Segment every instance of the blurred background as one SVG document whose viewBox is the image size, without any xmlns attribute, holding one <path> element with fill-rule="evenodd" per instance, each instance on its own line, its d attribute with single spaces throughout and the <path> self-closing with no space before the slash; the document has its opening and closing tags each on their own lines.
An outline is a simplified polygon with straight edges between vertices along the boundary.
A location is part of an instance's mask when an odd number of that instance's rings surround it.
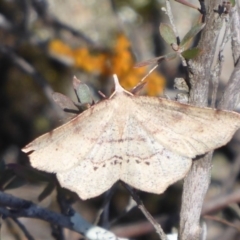
<svg viewBox="0 0 240 240">
<path fill-rule="evenodd" d="M 149 71 L 149 66 L 134 68 L 134 64 L 172 51 L 159 35 L 159 22 L 169 22 L 166 13 L 160 9 L 165 6 L 163 0 L 87 0 L 0 0 L 0 162 L 0 186 L 2 191 L 33 202 L 57 212 L 61 212 L 58 195 L 63 195 L 86 220 L 109 229 L 119 236 L 134 239 L 160 239 L 153 228 L 137 207 L 133 207 L 128 191 L 119 184 L 114 188 L 112 196 L 107 207 L 109 214 L 99 215 L 107 195 L 85 201 L 80 200 L 75 194 L 60 188 L 53 175 L 39 172 L 30 168 L 27 157 L 19 150 L 36 137 L 57 127 L 70 119 L 52 99 L 52 92 L 61 92 L 76 101 L 72 84 L 73 75 L 87 84 L 95 101 L 99 101 L 102 97 L 98 93 L 99 89 L 108 97 L 113 89 L 112 74 L 117 74 L 122 86 L 128 90 L 136 86 Z M 228 198 L 239 186 L 240 157 L 239 152 L 239 133 L 230 143 L 214 153 L 212 183 L 206 198 L 205 214 L 212 213 L 211 217 L 202 219 L 207 223 L 208 239 L 229 240 L 240 239 L 239 208 L 237 204 L 240 200 L 239 195 L 233 200 Z M 167 233 L 174 231 L 178 224 L 181 199 L 182 183 L 181 181 L 168 188 L 164 194 L 158 195 L 139 192 L 140 196 L 149 212 L 158 220 Z M 175 99 L 177 93 L 173 88 L 173 80 L 177 77 L 186 77 L 178 58 L 168 62 L 163 62 L 146 80 L 147 84 L 140 93 L 152 96 L 167 96 Z M 18 221 L 24 224 L 34 239 L 83 239 L 80 235 L 68 230 L 63 230 L 64 238 L 60 238 L 57 233 L 53 234 L 55 228 L 44 221 L 22 218 Z M 200 20 L 200 12 L 171 0 L 175 20 L 181 39 L 188 30 Z M 14 219 L 2 219 L 1 239 L 7 240 L 27 239 Z M 225 49 L 226 58 L 220 86 L 224 86 L 230 76 L 233 66 L 230 46 Z M 219 199 L 226 203 L 218 209 L 213 208 Z M 192 0 L 191 3 L 199 6 L 198 0 Z M 218 221 L 223 218 L 226 222 Z"/>
</svg>

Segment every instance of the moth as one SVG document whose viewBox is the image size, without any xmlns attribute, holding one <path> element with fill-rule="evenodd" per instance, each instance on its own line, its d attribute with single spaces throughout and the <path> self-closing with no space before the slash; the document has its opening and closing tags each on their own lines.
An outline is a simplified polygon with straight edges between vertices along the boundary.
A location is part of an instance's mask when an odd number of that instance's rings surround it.
<svg viewBox="0 0 240 240">
<path fill-rule="evenodd" d="M 192 159 L 224 145 L 230 140 L 235 132 L 240 126 L 240 117 L 238 113 L 207 108 L 201 108 L 162 98 L 143 96 L 137 96 L 121 87 L 115 74 L 114 76 L 115 90 L 110 97 L 97 103 L 65 124 L 41 136 L 21 149 L 29 155 L 30 162 L 33 167 L 47 172 L 56 173 L 57 178 L 62 186 L 75 192 L 83 199 L 87 199 L 95 197 L 110 189 L 115 182 L 121 180 L 135 188 L 147 192 L 159 194 L 165 191 L 167 187 L 185 176 L 191 167 Z"/>
</svg>

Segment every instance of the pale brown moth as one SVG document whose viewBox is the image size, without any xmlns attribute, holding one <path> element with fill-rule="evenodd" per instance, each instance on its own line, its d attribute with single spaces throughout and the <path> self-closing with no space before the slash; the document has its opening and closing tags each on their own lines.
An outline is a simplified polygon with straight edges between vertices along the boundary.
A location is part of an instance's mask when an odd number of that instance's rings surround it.
<svg viewBox="0 0 240 240">
<path fill-rule="evenodd" d="M 122 88 L 119 84 L 115 75 L 115 90 L 110 97 L 94 105 L 67 123 L 36 139 L 21 150 L 29 154 L 31 165 L 36 168 L 45 171 L 55 173 L 62 187 L 67 188 L 77 193 L 82 199 L 86 199 L 98 196 L 110 188 L 116 181 L 121 180 L 135 188 L 148 192 L 160 194 L 170 185 L 185 176 L 191 166 L 193 158 L 206 153 L 227 143 L 240 126 L 240 115 L 234 112 L 222 111 L 209 108 L 201 108 L 157 97 L 135 96 Z"/>
</svg>

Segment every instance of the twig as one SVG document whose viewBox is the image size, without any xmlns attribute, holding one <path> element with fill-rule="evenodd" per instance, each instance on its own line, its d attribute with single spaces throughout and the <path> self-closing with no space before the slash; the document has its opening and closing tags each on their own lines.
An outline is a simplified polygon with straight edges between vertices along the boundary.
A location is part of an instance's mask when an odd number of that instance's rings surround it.
<svg viewBox="0 0 240 240">
<path fill-rule="evenodd" d="M 139 236 L 146 235 L 146 234 L 151 232 L 155 229 L 153 225 L 150 223 L 148 219 L 145 219 L 147 220 L 138 221 L 131 223 L 123 224 L 116 226 L 112 227 L 111 230 L 112 231 L 116 234 L 123 237 L 127 236 L 130 238 L 135 238 Z M 160 216 L 162 217 L 156 217 L 155 220 L 157 222 L 165 223 L 169 221 L 169 217 L 165 216 Z"/>
<path fill-rule="evenodd" d="M 203 157 L 193 162 L 192 166 L 188 174 L 184 179 L 184 183 L 182 199 L 182 203 L 180 217 L 179 240 L 197 240 L 201 239 L 202 231 L 200 224 L 200 217 L 204 199 L 209 186 L 211 173 L 212 151 Z M 206 20 L 206 25 L 201 34 L 201 38 L 197 48 L 203 49 L 203 53 L 201 54 L 193 60 L 189 62 L 191 68 L 190 81 L 191 85 L 190 96 L 190 103 L 199 106 L 207 106 L 208 102 L 208 96 L 210 77 L 211 66 L 213 61 L 216 48 L 216 40 L 221 27 L 217 21 L 213 10 L 219 1 L 208 0 L 207 7 L 208 5 Z"/>
<path fill-rule="evenodd" d="M 40 73 L 38 73 L 34 67 L 22 58 L 15 53 L 14 54 L 13 50 L 5 46 L 0 45 L 0 52 L 10 59 L 15 65 L 25 73 L 31 76 L 42 89 L 45 95 L 51 104 L 53 108 L 59 116 L 63 116 L 62 113 L 62 112 L 56 105 L 52 97 L 53 90 L 52 89 L 48 83 L 43 77 Z"/>
<path fill-rule="evenodd" d="M 109 205 L 108 207 L 110 200 L 111 200 L 114 193 L 116 189 L 117 184 L 113 184 L 115 185 L 103 195 L 105 195 L 104 197 L 104 201 L 102 205 L 102 206 L 98 212 L 95 221 L 94 219 L 94 223 L 96 226 L 99 222 L 102 214 L 107 214 L 104 216 L 107 218 L 106 215 L 108 215 L 108 209 Z M 106 228 L 110 227 L 109 226 L 109 224 L 107 224 L 106 223 L 107 222 L 103 223 L 103 226 Z M 105 227 L 105 223 L 107 225 L 106 226 L 108 227 Z M 107 213 L 105 212 L 106 210 L 107 212 Z M 105 222 L 106 220 L 106 219 L 104 220 Z M 107 207 L 107 211 L 106 209 Z"/>
<path fill-rule="evenodd" d="M 239 16 L 240 14 L 237 10 L 238 7 L 239 9 L 239 3 L 240 2 L 236 1 L 235 5 L 231 10 L 229 14 L 230 15 L 231 23 L 231 27 L 230 25 L 232 35 L 231 36 L 232 53 L 233 55 L 234 63 L 236 66 L 236 64 L 239 59 L 240 53 L 240 16 Z"/>
<path fill-rule="evenodd" d="M 23 12 L 21 21 L 18 25 L 17 29 L 16 29 L 19 34 L 18 35 L 17 41 L 21 41 L 26 35 L 28 32 L 28 27 L 30 12 L 29 6 L 29 2 L 26 0 L 24 0 L 20 2 L 19 6 L 21 11 Z"/>
<path fill-rule="evenodd" d="M 12 219 L 18 226 L 22 231 L 27 239 L 28 240 L 34 240 L 33 236 L 29 233 L 25 226 L 16 218 L 12 218 Z"/>
<path fill-rule="evenodd" d="M 57 201 L 60 208 L 62 214 L 68 216 L 69 216 L 69 207 L 65 200 L 65 198 L 61 192 L 60 187 L 58 184 L 56 189 L 57 191 Z M 51 224 L 52 231 L 52 235 L 58 240 L 64 240 L 64 236 L 62 227 L 59 226 L 54 224 Z"/>
<path fill-rule="evenodd" d="M 4 193 L 0 191 L 0 205 L 3 206 L 4 206 L 15 209 L 25 209 L 30 207 L 32 203 L 29 201 L 17 198 L 12 196 L 12 195 Z"/>
<path fill-rule="evenodd" d="M 120 215 L 110 222 L 110 225 L 113 225 L 118 221 L 125 216 L 137 206 L 136 202 L 133 200 L 134 199 L 130 197 L 129 199 L 129 203 L 128 204 L 124 210 Z"/>
<path fill-rule="evenodd" d="M 48 3 L 44 0 L 38 1 L 40 0 L 31 0 L 33 6 L 37 12 L 39 16 L 44 22 L 44 23 L 48 25 L 48 26 L 51 25 L 56 28 L 65 30 L 71 33 L 72 35 L 77 37 L 83 41 L 90 45 L 96 46 L 96 44 L 92 39 L 87 36 L 82 32 L 73 28 L 70 26 L 60 21 L 60 20 L 53 16 L 49 14 L 48 9 Z"/>
<path fill-rule="evenodd" d="M 16 218 L 21 217 L 35 218 L 40 219 L 59 226 L 70 229 L 76 232 L 80 233 L 87 238 L 91 240 L 105 240 L 109 239 L 122 240 L 128 240 L 123 238 L 119 238 L 111 232 L 97 226 L 95 226 L 89 223 L 84 219 L 77 213 L 72 209 L 71 216 L 65 216 L 63 215 L 38 206 L 29 201 L 23 200 L 2 192 L 0 192 L 0 214 L 6 217 Z"/>
<path fill-rule="evenodd" d="M 178 32 L 175 24 L 174 21 L 173 13 L 172 12 L 170 2 L 169 0 L 166 0 L 166 12 L 169 18 L 171 26 L 172 26 L 173 30 L 177 40 L 177 44 L 179 45 L 180 44 L 180 40 Z"/>
<path fill-rule="evenodd" d="M 11 22 L 1 13 L 0 14 L 0 20 L 1 18 L 0 24 L 0 28 L 4 30 L 11 31 L 13 30 L 13 26 Z"/>
<path fill-rule="evenodd" d="M 224 193 L 219 196 L 215 196 L 215 197 L 207 201 L 206 202 L 203 207 L 202 211 L 202 215 L 203 215 L 218 211 L 226 207 L 230 204 L 233 203 L 239 203 L 240 201 L 240 189 L 236 190 L 235 191 L 228 194 Z"/>
<path fill-rule="evenodd" d="M 240 55 L 240 40 L 239 19 L 239 15 L 236 9 L 237 3 L 236 4 L 236 5 L 232 10 L 230 13 L 231 24 L 232 40 L 232 50 L 234 59 L 235 67 L 235 68 L 226 87 L 219 104 L 219 108 L 222 109 L 234 110 L 240 102 L 240 95 L 239 90 L 240 90 L 239 86 L 240 72 L 240 63 L 239 59 Z"/>
<path fill-rule="evenodd" d="M 2 221 L 3 221 L 2 217 L 3 217 L 1 213 L 0 215 L 0 236 L 1 238 L 1 234 L 2 230 L 1 232 L 2 226 Z"/>
<path fill-rule="evenodd" d="M 223 52 L 224 48 L 230 37 L 229 32 L 230 28 L 230 24 L 228 20 L 226 23 L 225 32 L 222 41 L 219 51 L 218 57 L 218 61 L 216 65 L 211 73 L 211 76 L 212 80 L 211 81 L 213 85 L 212 96 L 211 103 L 211 107 L 214 108 L 216 103 L 217 93 L 220 77 L 221 76 L 224 59 Z"/>
<path fill-rule="evenodd" d="M 167 240 L 167 237 L 164 232 L 160 225 L 152 216 L 147 210 L 143 204 L 139 197 L 136 193 L 131 187 L 124 183 L 122 183 L 127 190 L 131 193 L 131 195 L 136 202 L 138 206 L 138 207 L 149 221 L 154 227 L 161 240 Z"/>
<path fill-rule="evenodd" d="M 224 192 L 229 193 L 229 191 L 233 189 L 234 184 L 236 181 L 240 171 L 240 153 L 238 149 L 236 158 L 235 158 L 233 163 L 231 165 L 231 171 L 229 173 L 228 178 L 227 176 L 223 182 L 222 191 L 220 192 Z M 238 143 L 239 145 L 239 142 Z"/>
<path fill-rule="evenodd" d="M 91 39 L 83 33 L 62 22 L 56 18 L 52 16 L 49 15 L 45 17 L 44 20 L 48 25 L 51 24 L 54 26 L 52 27 L 60 28 L 68 31 L 73 35 L 79 38 L 85 42 L 90 45 L 98 47 L 97 46 L 97 44 Z"/>
<path fill-rule="evenodd" d="M 62 227 L 54 224 L 51 224 L 52 236 L 57 240 L 63 240 L 65 239 L 64 236 Z"/>
<path fill-rule="evenodd" d="M 206 215 L 202 218 L 207 219 L 208 219 L 216 221 L 226 225 L 234 228 L 239 232 L 240 232 L 240 227 L 237 226 L 233 224 L 226 220 L 222 219 L 218 217 L 207 215 Z"/>
<path fill-rule="evenodd" d="M 145 79 L 157 68 L 159 64 L 156 64 L 155 66 L 151 68 L 147 74 L 143 77 L 139 83 L 139 85 L 143 82 L 144 82 Z M 133 88 L 137 88 L 138 84 L 136 87 Z"/>
<path fill-rule="evenodd" d="M 3 220 L 5 221 L 4 222 L 6 226 L 7 230 L 7 232 L 9 232 L 10 233 L 12 238 L 15 240 L 19 240 L 21 237 L 20 238 L 21 234 L 21 232 L 20 231 L 16 231 L 16 227 L 11 218 L 7 218 Z M 3 236 L 1 235 L 0 235 L 1 237 Z"/>
<path fill-rule="evenodd" d="M 221 231 L 222 229 L 222 233 L 218 235 L 217 240 L 238 240 L 240 235 L 240 233 L 234 228 L 230 227 L 226 227 L 222 226 Z M 240 227 L 240 225 L 239 220 L 235 219 L 237 220 L 233 220 L 233 224 Z"/>
<path fill-rule="evenodd" d="M 176 36 L 177 44 L 178 46 L 180 43 L 180 39 L 176 26 L 174 22 L 173 14 L 171 8 L 170 1 L 168 0 L 166 0 L 166 10 L 167 10 L 166 12 L 169 18 L 170 22 L 171 25 L 175 35 Z M 187 65 L 186 61 L 182 55 L 180 54 L 182 53 L 178 53 L 179 56 L 181 60 L 183 66 L 186 67 L 187 67 Z"/>
<path fill-rule="evenodd" d="M 240 61 L 238 61 L 236 66 L 233 71 L 225 89 L 225 90 L 219 103 L 219 109 L 221 109 L 234 110 L 240 103 L 240 83 L 239 85 L 240 77 Z"/>
<path fill-rule="evenodd" d="M 198 10 L 199 8 L 196 6 L 192 4 L 191 3 L 184 0 L 175 0 L 175 1 L 180 3 L 191 8 Z"/>
<path fill-rule="evenodd" d="M 199 11 L 202 15 L 202 23 L 206 22 L 205 21 L 206 15 L 206 9 L 205 0 L 199 0 L 200 5 L 200 9 L 198 9 Z"/>
<path fill-rule="evenodd" d="M 115 18 L 117 22 L 118 31 L 122 32 L 126 32 L 124 30 L 124 25 L 122 19 L 120 18 L 118 13 L 116 4 L 114 0 L 109 0 L 110 5 Z"/>
<path fill-rule="evenodd" d="M 36 0 L 31 0 L 32 5 L 35 10 L 38 14 L 38 15 L 42 16 L 46 14 L 47 14 L 47 10 L 48 4 L 46 0 L 40 0 L 42 1 Z"/>
</svg>

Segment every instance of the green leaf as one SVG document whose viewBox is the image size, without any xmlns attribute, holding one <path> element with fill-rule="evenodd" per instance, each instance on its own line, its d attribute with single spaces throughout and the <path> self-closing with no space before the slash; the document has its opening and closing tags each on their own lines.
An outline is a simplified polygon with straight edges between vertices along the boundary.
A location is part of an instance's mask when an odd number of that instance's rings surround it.
<svg viewBox="0 0 240 240">
<path fill-rule="evenodd" d="M 55 91 L 52 95 L 53 100 L 65 111 L 67 112 L 71 112 L 70 111 L 78 113 L 79 111 L 79 110 L 75 105 L 71 99 L 64 95 L 60 93 L 56 92 Z"/>
<path fill-rule="evenodd" d="M 75 77 L 73 79 L 73 84 L 75 92 L 77 96 L 78 100 L 81 104 L 88 104 L 92 105 L 93 101 L 90 91 L 89 87 L 85 84 L 80 81 L 80 80 Z"/>
<path fill-rule="evenodd" d="M 81 104 L 85 104 L 87 103 L 92 104 L 93 101 L 91 95 L 89 88 L 87 85 L 82 83 L 83 84 L 79 85 L 78 89 L 76 91 L 79 101 Z"/>
<path fill-rule="evenodd" d="M 172 28 L 169 24 L 163 23 L 161 23 L 159 28 L 160 32 L 161 35 L 166 42 L 166 43 L 170 45 L 174 43 L 174 44 L 178 44 L 177 43 L 176 37 Z"/>
<path fill-rule="evenodd" d="M 194 58 L 198 56 L 201 52 L 202 51 L 198 48 L 192 48 L 194 49 L 189 49 L 182 52 L 181 55 L 187 60 L 193 59 Z"/>
<path fill-rule="evenodd" d="M 180 47 L 185 48 L 186 46 L 192 38 L 196 36 L 203 28 L 205 25 L 205 23 L 199 23 L 201 24 L 197 24 L 191 28 L 187 34 L 185 35 L 180 44 Z"/>
<path fill-rule="evenodd" d="M 51 183 L 48 183 L 44 189 L 38 197 L 38 200 L 41 201 L 45 199 L 45 198 L 51 194 L 55 187 L 55 186 L 54 184 L 50 182 Z"/>
<path fill-rule="evenodd" d="M 28 182 L 24 179 L 20 177 L 16 176 L 4 187 L 4 190 L 6 190 L 18 188 L 22 186 L 27 184 Z"/>
</svg>

